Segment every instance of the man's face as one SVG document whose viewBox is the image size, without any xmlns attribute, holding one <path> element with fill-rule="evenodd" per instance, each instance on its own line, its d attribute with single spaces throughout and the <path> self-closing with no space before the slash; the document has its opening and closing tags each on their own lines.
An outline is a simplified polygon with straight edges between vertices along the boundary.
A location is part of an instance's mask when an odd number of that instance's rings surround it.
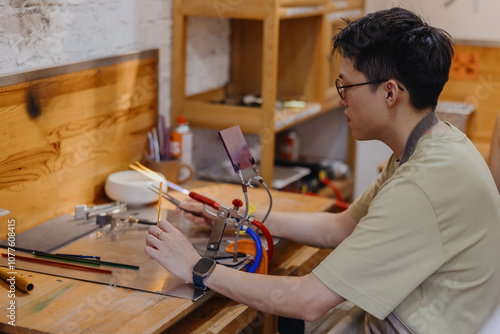
<svg viewBox="0 0 500 334">
<path fill-rule="evenodd" d="M 378 139 L 381 131 L 385 131 L 382 122 L 384 117 L 381 113 L 383 105 L 383 93 L 380 85 L 375 92 L 371 92 L 370 85 L 361 85 L 358 86 L 346 88 L 345 95 L 345 99 L 340 98 L 339 103 L 345 107 L 344 114 L 346 115 L 348 124 L 351 128 L 354 138 L 358 140 L 367 140 Z M 352 61 L 347 58 L 343 58 L 341 64 L 339 77 L 345 86 L 363 83 L 369 81 L 363 73 L 355 69 Z"/>
</svg>

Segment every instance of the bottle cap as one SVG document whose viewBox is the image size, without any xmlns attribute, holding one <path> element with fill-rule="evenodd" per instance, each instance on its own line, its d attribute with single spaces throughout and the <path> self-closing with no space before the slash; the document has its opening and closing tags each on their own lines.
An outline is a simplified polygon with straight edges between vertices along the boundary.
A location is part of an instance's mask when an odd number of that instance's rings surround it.
<svg viewBox="0 0 500 334">
<path fill-rule="evenodd" d="M 177 124 L 186 124 L 187 122 L 186 117 L 183 115 L 179 115 L 177 118 Z"/>
</svg>

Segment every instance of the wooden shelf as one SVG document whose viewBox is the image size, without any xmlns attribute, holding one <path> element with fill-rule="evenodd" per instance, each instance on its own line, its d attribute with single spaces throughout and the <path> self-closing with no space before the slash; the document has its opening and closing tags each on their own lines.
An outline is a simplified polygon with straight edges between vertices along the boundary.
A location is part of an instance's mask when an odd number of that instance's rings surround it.
<svg viewBox="0 0 500 334">
<path fill-rule="evenodd" d="M 239 19 L 265 19 L 272 11 L 277 10 L 277 18 L 281 19 L 285 19 L 319 15 L 334 11 L 344 11 L 352 9 L 364 9 L 364 0 L 344 0 L 340 1 L 332 0 L 287 0 L 275 1 L 269 0 L 247 0 L 232 4 L 228 2 L 209 2 L 197 0 L 187 0 L 182 2 L 177 8 L 177 13 L 187 16 L 209 16 L 222 18 Z"/>
<path fill-rule="evenodd" d="M 265 19 L 273 9 L 274 5 L 274 1 L 258 0 L 247 0 L 241 1 L 236 5 L 222 1 L 218 2 L 197 0 L 183 0 L 179 1 L 174 1 L 174 19 L 176 15 L 187 16 L 209 16 L 222 18 L 241 19 Z"/>
<path fill-rule="evenodd" d="M 327 13 L 334 12 L 344 12 L 350 10 L 359 10 L 364 11 L 364 1 L 362 0 L 347 0 L 343 1 L 328 1 L 325 6 L 325 10 Z M 349 14 L 348 16 L 344 16 L 347 17 L 352 18 Z M 356 16 L 361 15 L 363 14 L 356 14 Z"/>
<path fill-rule="evenodd" d="M 327 4 L 329 0 L 282 0 L 278 3 L 283 7 L 295 7 L 306 6 L 323 5 Z"/>
<path fill-rule="evenodd" d="M 245 0 L 233 5 L 225 2 L 209 2 L 198 0 L 174 0 L 173 20 L 172 119 L 184 114 L 192 126 L 219 130 L 239 124 L 243 132 L 257 134 L 266 140 L 261 140 L 260 171 L 265 181 L 272 184 L 275 148 L 275 134 L 306 121 L 339 106 L 334 82 L 338 75 L 339 58 L 330 58 L 332 36 L 345 22 L 340 18 L 347 17 L 353 18 L 363 14 L 364 0 Z M 232 38 L 230 80 L 227 86 L 192 96 L 185 96 L 187 16 L 208 16 L 231 19 Z M 262 101 L 260 107 L 249 107 L 226 103 L 231 99 L 236 100 L 248 94 L 258 95 Z M 276 109 L 276 100 L 293 100 L 306 101 L 306 107 L 302 109 Z"/>
<path fill-rule="evenodd" d="M 324 13 L 325 9 L 325 5 L 308 5 L 310 6 L 290 7 L 279 7 L 279 19 L 288 19 L 306 17 L 320 15 Z"/>
<path fill-rule="evenodd" d="M 280 132 L 293 126 L 301 123 L 308 119 L 310 119 L 322 113 L 322 105 L 319 103 L 306 103 L 306 106 L 303 108 L 287 108 L 277 109 L 275 112 L 275 131 Z"/>
</svg>

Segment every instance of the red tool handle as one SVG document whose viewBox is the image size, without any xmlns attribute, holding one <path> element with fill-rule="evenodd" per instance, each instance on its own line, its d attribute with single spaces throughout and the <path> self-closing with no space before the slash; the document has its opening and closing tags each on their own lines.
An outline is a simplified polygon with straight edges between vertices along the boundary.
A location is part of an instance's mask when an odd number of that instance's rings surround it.
<svg viewBox="0 0 500 334">
<path fill-rule="evenodd" d="M 264 225 L 264 224 L 257 220 L 252 220 L 251 224 L 257 227 L 264 235 L 266 239 L 268 246 L 268 250 L 267 250 L 269 262 L 272 259 L 274 251 L 274 246 L 273 239 L 269 231 Z"/>
<path fill-rule="evenodd" d="M 195 200 L 204 204 L 208 205 L 213 208 L 217 210 L 219 209 L 220 205 L 218 202 L 208 197 L 192 191 L 189 193 L 189 197 L 190 197 Z"/>
</svg>

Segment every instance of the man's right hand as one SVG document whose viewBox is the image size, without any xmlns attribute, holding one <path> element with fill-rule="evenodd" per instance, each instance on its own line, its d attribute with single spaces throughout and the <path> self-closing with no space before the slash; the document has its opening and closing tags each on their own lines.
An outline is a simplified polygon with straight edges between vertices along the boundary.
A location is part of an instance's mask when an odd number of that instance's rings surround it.
<svg viewBox="0 0 500 334">
<path fill-rule="evenodd" d="M 183 209 L 193 212 L 199 213 L 201 216 L 196 216 L 191 213 L 184 211 L 183 213 L 185 218 L 194 222 L 198 224 L 206 224 L 210 226 L 214 226 L 215 218 L 206 213 L 203 207 L 203 204 L 193 199 L 189 198 L 182 201 L 179 206 L 175 211 L 175 215 L 179 215 Z"/>
</svg>

